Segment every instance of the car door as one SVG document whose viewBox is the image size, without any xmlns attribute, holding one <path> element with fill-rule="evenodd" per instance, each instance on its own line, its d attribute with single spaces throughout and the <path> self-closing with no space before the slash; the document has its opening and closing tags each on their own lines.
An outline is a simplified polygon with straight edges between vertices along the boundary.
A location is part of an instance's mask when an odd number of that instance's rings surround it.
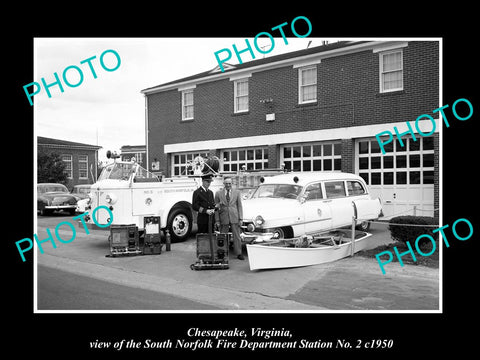
<svg viewBox="0 0 480 360">
<path fill-rule="evenodd" d="M 352 199 L 346 195 L 345 180 L 334 180 L 330 181 L 324 181 L 325 197 L 326 197 L 325 202 L 330 206 L 332 219 L 332 227 L 334 228 L 341 227 L 352 224 L 352 218 L 354 214 L 354 209 L 352 203 Z"/>
<path fill-rule="evenodd" d="M 362 184 L 361 182 L 356 180 L 347 181 L 347 188 L 349 197 L 355 204 L 355 215 L 359 221 L 376 219 L 379 215 L 382 210 L 381 204 L 378 199 L 372 199 L 367 193 L 366 189 L 366 185 Z"/>
<path fill-rule="evenodd" d="M 310 234 L 331 229 L 332 227 L 332 217 L 330 205 L 329 203 L 325 201 L 323 194 L 323 190 L 320 182 L 316 182 L 308 185 L 305 188 L 302 200 L 302 205 L 304 216 L 304 225 L 305 227 L 304 232 Z"/>
</svg>

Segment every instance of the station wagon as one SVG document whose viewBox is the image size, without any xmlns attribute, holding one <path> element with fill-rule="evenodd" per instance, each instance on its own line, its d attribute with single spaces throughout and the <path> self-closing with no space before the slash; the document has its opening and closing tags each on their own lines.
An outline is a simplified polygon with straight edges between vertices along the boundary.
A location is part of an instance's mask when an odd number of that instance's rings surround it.
<svg viewBox="0 0 480 360">
<path fill-rule="evenodd" d="M 369 220 L 377 219 L 383 215 L 380 199 L 372 199 L 365 181 L 359 176 L 350 173 L 332 172 L 291 172 L 285 174 L 265 178 L 249 199 L 243 201 L 243 214 L 242 225 L 245 241 L 261 241 L 270 238 L 290 238 L 308 234 L 312 234 L 352 225 L 352 216 L 356 216 L 358 229 L 367 231 L 370 225 Z"/>
</svg>

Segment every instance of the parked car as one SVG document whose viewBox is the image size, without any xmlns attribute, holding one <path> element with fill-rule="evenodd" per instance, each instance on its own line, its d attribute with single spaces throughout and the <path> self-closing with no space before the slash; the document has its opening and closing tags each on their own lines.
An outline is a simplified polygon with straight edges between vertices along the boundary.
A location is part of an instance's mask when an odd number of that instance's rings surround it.
<svg viewBox="0 0 480 360">
<path fill-rule="evenodd" d="M 37 185 L 37 211 L 42 215 L 50 215 L 53 211 L 64 210 L 74 215 L 77 201 L 75 197 L 70 193 L 65 185 L 54 183 L 41 183 Z"/>
<path fill-rule="evenodd" d="M 75 185 L 72 190 L 71 193 L 77 200 L 77 201 L 87 198 L 91 188 L 91 184 L 81 184 L 79 185 Z"/>
<path fill-rule="evenodd" d="M 77 201 L 75 212 L 79 213 L 83 213 L 87 211 L 87 210 L 91 208 L 91 199 L 90 197 L 86 197 L 88 198 L 81 199 Z"/>
<path fill-rule="evenodd" d="M 242 200 L 245 200 L 251 198 L 257 187 L 257 186 L 253 187 L 248 187 L 240 188 L 239 190 L 241 194 Z"/>
<path fill-rule="evenodd" d="M 243 214 L 242 225 L 245 241 L 260 241 L 272 238 L 290 238 L 308 234 L 312 234 L 352 225 L 352 218 L 355 214 L 357 219 L 362 219 L 357 224 L 360 230 L 367 231 L 370 225 L 369 220 L 377 219 L 383 215 L 380 199 L 372 199 L 365 181 L 359 176 L 347 173 L 331 172 L 323 172 L 299 173 L 291 172 L 284 174 L 265 178 L 250 198 L 243 201 Z"/>
</svg>

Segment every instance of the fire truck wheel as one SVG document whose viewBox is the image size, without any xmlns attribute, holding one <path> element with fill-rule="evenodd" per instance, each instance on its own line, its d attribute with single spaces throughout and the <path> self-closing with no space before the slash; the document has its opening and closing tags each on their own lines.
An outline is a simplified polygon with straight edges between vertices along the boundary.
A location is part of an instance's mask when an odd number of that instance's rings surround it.
<svg viewBox="0 0 480 360">
<path fill-rule="evenodd" d="M 185 241 L 189 237 L 192 227 L 192 221 L 189 215 L 188 216 L 188 211 L 182 208 L 178 208 L 173 210 L 169 216 L 167 223 L 167 226 L 170 232 L 172 242 L 178 242 Z"/>
</svg>

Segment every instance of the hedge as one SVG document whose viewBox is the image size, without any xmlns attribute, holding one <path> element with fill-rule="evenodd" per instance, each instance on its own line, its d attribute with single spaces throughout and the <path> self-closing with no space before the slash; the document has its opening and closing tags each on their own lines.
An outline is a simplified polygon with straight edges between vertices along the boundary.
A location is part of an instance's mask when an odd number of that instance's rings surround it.
<svg viewBox="0 0 480 360">
<path fill-rule="evenodd" d="M 389 222 L 389 229 L 392 239 L 396 241 L 404 242 L 408 241 L 413 246 L 418 236 L 425 234 L 432 236 L 438 242 L 438 232 L 435 233 L 431 232 L 438 227 L 437 221 L 433 217 L 419 216 L 398 216 L 393 218 Z M 419 247 L 431 241 L 427 238 L 421 238 L 418 244 Z M 425 226 L 409 226 L 406 224 L 413 225 L 427 225 Z M 405 223 L 405 226 L 400 225 Z"/>
</svg>

